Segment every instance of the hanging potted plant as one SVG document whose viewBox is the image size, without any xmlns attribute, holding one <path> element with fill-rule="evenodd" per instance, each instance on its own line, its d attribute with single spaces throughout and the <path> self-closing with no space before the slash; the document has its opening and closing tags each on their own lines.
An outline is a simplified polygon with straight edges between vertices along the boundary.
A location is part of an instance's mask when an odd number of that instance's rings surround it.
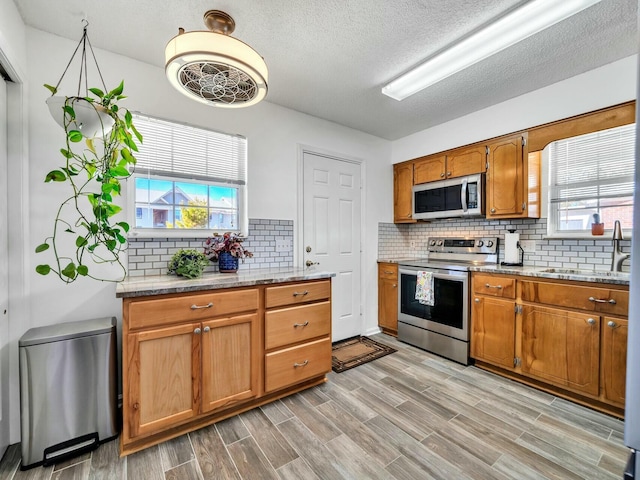
<svg viewBox="0 0 640 480">
<path fill-rule="evenodd" d="M 227 232 L 222 235 L 214 233 L 212 237 L 207 238 L 204 243 L 204 255 L 208 257 L 210 261 L 219 261 L 219 271 L 222 273 L 234 273 L 238 271 L 239 258 L 244 262 L 244 259 L 253 257 L 253 253 L 241 245 L 245 238 L 235 233 Z"/>
<path fill-rule="evenodd" d="M 136 140 L 141 143 L 143 138 L 135 129 L 130 111 L 118 107 L 118 101 L 127 98 L 123 95 L 124 85 L 122 81 L 117 87 L 111 90 L 95 88 L 86 88 L 84 96 L 62 97 L 52 96 L 47 102 L 54 119 L 62 126 L 65 132 L 65 144 L 60 151 L 65 164 L 48 172 L 44 181 L 66 183 L 70 188 L 70 194 L 58 208 L 54 221 L 52 234 L 36 247 L 36 253 L 53 251 L 54 262 L 37 265 L 36 271 L 43 275 L 53 273 L 66 283 L 70 283 L 83 276 L 99 280 L 118 281 L 123 280 L 127 270 L 119 257 L 125 247 L 129 225 L 125 222 L 112 222 L 113 217 L 123 209 L 112 200 L 121 193 L 121 180 L 128 178 L 136 161 L 133 153 L 138 150 Z M 101 274 L 89 269 L 90 264 L 99 265 L 110 264 L 119 267 L 121 274 L 116 278 L 102 278 Z M 88 39 L 85 25 L 83 36 L 75 52 L 83 44 L 80 80 L 86 69 L 86 54 L 85 49 Z M 56 86 L 45 85 L 53 95 L 57 94 L 61 78 Z"/>
</svg>

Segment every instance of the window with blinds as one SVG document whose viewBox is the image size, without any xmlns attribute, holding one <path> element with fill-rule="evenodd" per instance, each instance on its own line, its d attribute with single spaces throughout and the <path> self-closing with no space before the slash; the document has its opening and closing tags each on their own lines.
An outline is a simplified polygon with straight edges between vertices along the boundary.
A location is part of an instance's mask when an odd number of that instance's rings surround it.
<svg viewBox="0 0 640 480">
<path fill-rule="evenodd" d="M 133 223 L 137 232 L 160 230 L 166 231 L 206 231 L 211 230 L 244 232 L 242 227 L 246 225 L 247 140 L 243 136 L 226 134 L 140 115 L 134 115 L 134 123 L 144 140 L 136 155 L 137 163 L 133 177 L 134 189 L 132 211 L 136 212 Z"/>
<path fill-rule="evenodd" d="M 620 220 L 623 228 L 632 228 L 634 179 L 635 123 L 554 142 L 549 147 L 549 214 L 548 229 L 550 234 L 565 232 L 579 233 L 590 231 L 596 213 L 607 229 L 612 228 L 615 220 Z"/>
</svg>

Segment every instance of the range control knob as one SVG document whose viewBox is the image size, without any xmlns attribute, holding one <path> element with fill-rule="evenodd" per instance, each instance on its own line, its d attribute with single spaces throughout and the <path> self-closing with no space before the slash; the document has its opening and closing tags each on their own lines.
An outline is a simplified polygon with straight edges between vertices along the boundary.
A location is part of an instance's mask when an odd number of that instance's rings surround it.
<svg viewBox="0 0 640 480">
<path fill-rule="evenodd" d="M 430 240 L 430 241 L 429 245 L 431 246 L 435 246 L 436 244 L 436 240 Z"/>
<path fill-rule="evenodd" d="M 490 240 L 488 240 L 486 244 L 488 248 L 489 247 L 492 247 L 494 244 L 494 242 Z"/>
<path fill-rule="evenodd" d="M 438 240 L 437 243 L 438 246 L 442 246 L 443 244 L 443 240 Z"/>
<path fill-rule="evenodd" d="M 478 247 L 478 248 L 483 246 L 484 244 L 483 240 L 478 240 L 476 243 L 476 247 Z"/>
</svg>

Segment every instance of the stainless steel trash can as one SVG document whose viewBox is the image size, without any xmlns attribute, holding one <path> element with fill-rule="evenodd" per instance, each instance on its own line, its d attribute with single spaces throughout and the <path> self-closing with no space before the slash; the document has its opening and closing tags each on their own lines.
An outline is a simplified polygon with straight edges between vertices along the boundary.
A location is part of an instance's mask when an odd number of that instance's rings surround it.
<svg viewBox="0 0 640 480">
<path fill-rule="evenodd" d="M 117 403 L 117 358 L 115 316 L 29 329 L 19 341 L 22 470 L 43 464 L 47 465 L 95 448 L 101 443 L 115 437 L 119 432 L 119 423 Z"/>
</svg>

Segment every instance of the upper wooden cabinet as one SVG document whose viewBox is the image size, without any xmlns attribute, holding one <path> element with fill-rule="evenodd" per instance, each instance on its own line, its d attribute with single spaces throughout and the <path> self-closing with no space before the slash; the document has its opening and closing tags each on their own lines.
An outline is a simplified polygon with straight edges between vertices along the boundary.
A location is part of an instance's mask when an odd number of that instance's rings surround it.
<svg viewBox="0 0 640 480">
<path fill-rule="evenodd" d="M 414 171 L 414 166 L 412 162 L 394 165 L 394 223 L 412 223 L 416 221 L 412 219 L 412 191 Z"/>
<path fill-rule="evenodd" d="M 483 144 L 480 144 L 451 151 L 444 154 L 433 155 L 421 158 L 414 161 L 414 173 L 413 184 L 419 184 L 451 178 L 459 177 L 473 174 L 482 173 L 486 170 L 486 146 Z"/>
</svg>

